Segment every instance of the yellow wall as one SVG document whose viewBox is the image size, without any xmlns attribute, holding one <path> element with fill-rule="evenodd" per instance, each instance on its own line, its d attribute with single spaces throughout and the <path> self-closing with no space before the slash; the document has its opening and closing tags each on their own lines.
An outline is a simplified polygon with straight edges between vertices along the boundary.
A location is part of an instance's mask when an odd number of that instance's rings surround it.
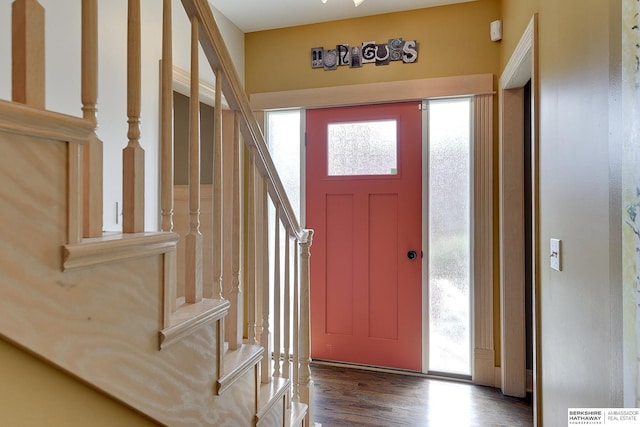
<svg viewBox="0 0 640 427">
<path fill-rule="evenodd" d="M 539 8 L 540 0 L 502 0 L 503 37 L 501 42 L 500 69 L 503 70 L 533 15 L 538 12 Z"/>
<path fill-rule="evenodd" d="M 247 33 L 245 42 L 246 56 L 246 87 L 248 94 L 365 83 L 394 81 L 482 73 L 498 74 L 500 45 L 490 41 L 489 28 L 490 22 L 500 17 L 500 0 L 480 0 L 475 2 L 346 20 L 251 33 Z M 401 37 L 406 40 L 416 39 L 419 45 L 418 62 L 406 65 L 400 61 L 384 66 L 365 64 L 360 68 L 339 67 L 334 72 L 310 68 L 310 48 L 321 46 L 328 49 L 340 44 L 358 45 L 365 41 L 375 41 L 381 43 L 396 37 Z"/>
<path fill-rule="evenodd" d="M 145 417 L 24 351 L 0 338 L 0 425 L 27 427 L 87 427 L 113 427 L 141 427 L 158 425 Z"/>
</svg>

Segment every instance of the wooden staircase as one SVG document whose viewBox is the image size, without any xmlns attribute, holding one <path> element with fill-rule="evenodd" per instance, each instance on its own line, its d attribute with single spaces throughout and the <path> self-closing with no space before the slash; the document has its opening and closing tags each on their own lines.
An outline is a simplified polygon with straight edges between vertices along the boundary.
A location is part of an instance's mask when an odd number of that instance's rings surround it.
<svg viewBox="0 0 640 427">
<path fill-rule="evenodd" d="M 174 230 L 173 129 L 172 0 L 162 1 L 161 116 L 160 231 L 144 231 L 145 207 L 145 154 L 140 137 L 142 61 L 140 0 L 128 0 L 127 55 L 127 145 L 123 149 L 123 232 L 103 232 L 103 180 L 112 178 L 103 168 L 103 142 L 96 136 L 98 0 L 82 0 L 82 119 L 44 109 L 44 8 L 35 0 L 15 0 L 12 13 L 12 101 L 0 101 L 0 205 L 4 210 L 0 229 L 0 332 L 1 336 L 166 426 L 312 426 L 313 382 L 310 377 L 309 296 L 309 260 L 313 231 L 301 229 L 293 212 L 207 1 L 182 0 L 183 9 L 191 24 L 190 115 L 190 141 L 199 141 L 200 48 L 215 75 L 215 126 L 211 215 L 201 215 L 200 148 L 197 142 L 189 145 L 188 233 L 181 235 Z M 178 251 L 184 251 L 184 266 L 178 276 Z M 201 220 L 211 225 L 206 233 L 200 231 Z M 212 256 L 205 256 L 205 245 L 210 245 Z"/>
</svg>

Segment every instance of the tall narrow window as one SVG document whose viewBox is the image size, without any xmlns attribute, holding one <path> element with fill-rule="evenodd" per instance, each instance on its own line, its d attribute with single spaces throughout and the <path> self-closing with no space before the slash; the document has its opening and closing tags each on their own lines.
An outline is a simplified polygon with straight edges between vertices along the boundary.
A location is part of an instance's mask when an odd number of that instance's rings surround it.
<svg viewBox="0 0 640 427">
<path fill-rule="evenodd" d="M 296 216 L 300 219 L 300 201 L 301 187 L 300 162 L 301 110 L 286 110 L 284 111 L 275 111 L 267 113 L 267 140 L 270 153 Z"/>
<path fill-rule="evenodd" d="M 270 154 L 296 217 L 301 221 L 301 138 L 301 110 L 269 111 L 266 116 L 266 138 Z M 269 268 L 272 273 L 275 267 L 275 241 L 276 235 L 275 222 L 275 209 L 271 200 L 268 204 L 269 250 Z M 285 245 L 286 233 L 280 227 L 279 252 L 281 280 L 285 273 Z M 270 312 L 275 313 L 274 293 L 270 291 Z M 290 311 L 289 315 L 293 316 L 293 293 L 290 293 L 290 299 L 289 303 Z M 280 307 L 286 307 L 284 293 L 280 293 Z M 270 335 L 272 349 L 274 345 L 274 337 L 276 333 L 282 335 L 283 329 Z M 293 327 L 289 332 L 289 343 L 293 343 Z M 274 276 L 270 273 L 271 286 L 274 286 Z M 282 340 L 279 351 L 285 351 Z M 293 274 L 293 267 L 291 263 L 289 274 Z M 294 246 L 291 253 L 298 251 Z M 275 321 L 272 327 L 275 328 Z"/>
<path fill-rule="evenodd" d="M 429 102 L 428 139 L 428 237 L 429 321 L 429 371 L 465 375 L 471 375 L 470 338 L 471 237 L 471 144 L 470 127 L 471 123 L 470 98 L 462 99 L 436 100 Z"/>
</svg>

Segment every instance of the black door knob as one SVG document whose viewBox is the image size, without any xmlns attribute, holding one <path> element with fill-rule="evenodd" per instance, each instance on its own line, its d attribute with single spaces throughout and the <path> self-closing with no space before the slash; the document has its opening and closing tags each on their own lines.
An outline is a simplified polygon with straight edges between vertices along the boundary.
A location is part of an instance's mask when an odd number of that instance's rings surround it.
<svg viewBox="0 0 640 427">
<path fill-rule="evenodd" d="M 407 254 L 408 259 L 413 260 L 417 258 L 417 252 L 414 250 L 410 250 Z"/>
</svg>

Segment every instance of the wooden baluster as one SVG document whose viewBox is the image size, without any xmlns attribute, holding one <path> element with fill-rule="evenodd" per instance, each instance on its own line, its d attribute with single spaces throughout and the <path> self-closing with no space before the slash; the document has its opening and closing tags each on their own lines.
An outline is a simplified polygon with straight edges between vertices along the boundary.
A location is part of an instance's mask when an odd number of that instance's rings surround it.
<svg viewBox="0 0 640 427">
<path fill-rule="evenodd" d="M 127 77 L 128 145 L 123 151 L 123 232 L 128 233 L 144 232 L 144 151 L 139 142 L 140 136 L 141 77 L 141 42 L 140 19 L 140 0 L 129 0 L 128 5 L 127 69 Z"/>
<path fill-rule="evenodd" d="M 67 181 L 68 192 L 67 201 L 67 244 L 73 244 L 80 243 L 82 239 L 82 203 L 81 199 L 82 193 L 82 167 L 81 162 L 82 154 L 80 142 L 69 142 L 67 145 L 67 160 L 68 164 Z"/>
<path fill-rule="evenodd" d="M 242 242 L 240 232 L 240 219 L 242 215 L 240 201 L 241 184 L 240 179 L 240 146 L 241 142 L 239 128 L 239 113 L 234 111 L 233 137 L 232 194 L 232 234 L 231 241 L 232 249 L 231 253 L 232 261 L 231 260 L 232 267 L 231 290 L 229 295 L 230 305 L 230 311 L 228 317 L 229 321 L 226 325 L 226 337 L 230 349 L 234 350 L 238 348 L 242 341 L 243 304 L 242 291 L 240 285 L 240 254 Z"/>
<path fill-rule="evenodd" d="M 247 282 L 245 287 L 247 294 L 247 327 L 248 343 L 253 346 L 258 344 L 256 328 L 257 327 L 256 316 L 257 276 L 257 266 L 256 257 L 257 243 L 256 218 L 256 184 L 254 156 L 253 148 L 249 148 L 246 162 L 247 168 L 246 200 L 247 206 L 247 222 L 246 226 L 247 230 L 246 244 L 246 272 Z"/>
<path fill-rule="evenodd" d="M 189 232 L 185 238 L 185 302 L 190 303 L 200 302 L 203 296 L 202 275 L 202 235 L 200 231 L 200 126 L 199 120 L 200 116 L 199 85 L 199 19 L 194 15 L 191 19 L 191 67 L 189 125 L 189 224 Z"/>
<path fill-rule="evenodd" d="M 273 348 L 274 371 L 273 376 L 277 377 L 281 376 L 280 370 L 281 328 L 281 307 L 280 298 L 281 294 L 280 290 L 281 286 L 280 267 L 280 209 L 276 204 L 275 213 L 274 236 L 274 283 L 273 297 L 274 315 L 273 339 L 274 343 Z"/>
<path fill-rule="evenodd" d="M 300 365 L 299 360 L 299 336 L 300 332 L 299 321 L 299 296 L 300 298 L 299 287 L 300 283 L 299 276 L 299 256 L 294 252 L 294 271 L 293 275 L 294 281 L 293 288 L 294 292 L 293 301 L 293 317 L 292 321 L 293 325 L 293 373 L 292 377 L 293 383 L 293 401 L 300 403 L 299 383 L 299 369 Z M 299 242 L 296 238 L 296 244 Z"/>
<path fill-rule="evenodd" d="M 97 125 L 96 110 L 97 99 L 98 51 L 98 30 L 97 7 L 97 0 L 82 0 L 82 92 L 81 96 L 83 105 L 82 109 L 83 113 L 83 118 Z"/>
<path fill-rule="evenodd" d="M 45 109 L 45 15 L 44 8 L 35 0 L 15 0 L 12 5 L 12 100 L 38 108 Z"/>
<path fill-rule="evenodd" d="M 271 348 L 269 324 L 270 308 L 269 263 L 268 230 L 268 187 L 269 183 L 267 177 L 262 177 L 260 186 L 257 197 L 259 197 L 259 203 L 261 207 L 259 228 L 258 226 L 260 237 L 260 254 L 262 271 L 259 272 L 260 276 L 259 282 L 261 289 L 261 324 L 260 339 L 265 355 L 262 360 L 262 368 L 261 375 L 263 384 L 269 383 L 270 379 L 270 370 Z"/>
<path fill-rule="evenodd" d="M 45 11 L 37 1 L 29 0 L 16 0 L 12 6 L 12 96 L 14 101 L 23 103 L 38 108 L 45 108 Z M 68 164 L 67 181 L 67 243 L 71 244 L 80 243 L 83 236 L 83 148 L 78 142 L 68 142 L 67 147 L 67 160 Z"/>
<path fill-rule="evenodd" d="M 223 228 L 223 173 L 222 150 L 222 121 L 223 117 L 221 100 L 222 94 L 222 72 L 216 69 L 215 101 L 214 112 L 214 147 L 213 170 L 213 240 L 213 290 L 211 291 L 214 298 L 223 299 L 223 237 L 224 233 Z"/>
<path fill-rule="evenodd" d="M 172 50 L 172 0 L 163 0 L 163 25 L 162 48 L 161 79 L 161 230 L 167 232 L 173 231 L 174 195 L 174 157 L 173 134 L 173 73 Z"/>
<path fill-rule="evenodd" d="M 88 143 L 82 148 L 83 154 L 83 237 L 97 237 L 102 235 L 103 229 L 103 150 L 102 143 L 94 132 L 90 135 Z M 96 109 L 98 88 L 97 82 L 98 72 L 98 31 L 97 0 L 82 0 L 82 104 L 83 118 L 90 121 L 97 127 Z"/>
<path fill-rule="evenodd" d="M 216 337 L 218 337 L 216 340 L 216 378 L 222 378 L 224 371 L 224 365 L 225 343 L 223 338 L 225 335 L 225 318 L 223 317 L 216 322 Z"/>
<path fill-rule="evenodd" d="M 283 313 L 284 319 L 284 326 L 283 330 L 284 338 L 284 357 L 282 370 L 284 378 L 290 378 L 290 356 L 291 316 L 290 285 L 290 234 L 285 230 L 285 244 L 284 267 L 284 308 Z"/>
<path fill-rule="evenodd" d="M 311 359 L 310 354 L 310 248 L 312 244 L 313 234 L 313 230 L 307 230 L 307 237 L 306 241 L 300 243 L 300 314 L 299 331 L 300 361 L 299 386 L 300 400 L 309 406 L 309 410 L 306 416 L 304 425 L 313 425 L 313 415 L 311 403 L 314 397 L 314 385 L 311 377 L 310 364 Z"/>
</svg>

